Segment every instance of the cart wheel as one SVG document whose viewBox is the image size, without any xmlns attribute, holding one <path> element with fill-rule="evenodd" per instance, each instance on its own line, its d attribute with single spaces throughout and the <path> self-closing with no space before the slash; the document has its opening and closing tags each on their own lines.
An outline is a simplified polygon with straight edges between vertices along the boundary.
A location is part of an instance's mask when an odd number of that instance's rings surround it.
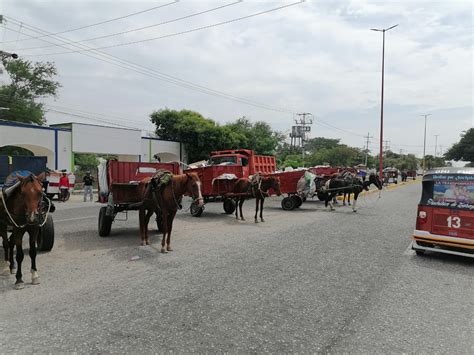
<svg viewBox="0 0 474 355">
<path fill-rule="evenodd" d="M 113 220 L 114 219 L 110 216 L 106 216 L 107 209 L 106 205 L 105 207 L 101 207 L 99 214 L 98 227 L 99 236 L 104 237 L 109 235 L 111 231 L 111 227 Z"/>
<path fill-rule="evenodd" d="M 299 208 L 302 205 L 303 201 L 298 195 L 295 195 L 291 196 L 291 199 L 293 199 L 295 206 L 295 208 Z"/>
<path fill-rule="evenodd" d="M 54 198 L 56 194 L 50 193 L 48 193 L 47 196 L 50 200 L 54 200 L 52 199 Z"/>
<path fill-rule="evenodd" d="M 193 201 L 190 208 L 190 213 L 191 211 L 192 216 L 196 217 L 200 217 L 202 214 L 204 210 L 204 208 L 203 206 L 199 207 L 196 201 Z"/>
<path fill-rule="evenodd" d="M 317 195 L 317 196 L 320 202 L 321 201 L 325 201 L 325 195 L 322 193 L 318 192 Z"/>
<path fill-rule="evenodd" d="M 236 204 L 235 204 L 234 200 L 227 198 L 223 200 L 223 208 L 226 214 L 230 214 L 234 213 L 236 208 Z"/>
<path fill-rule="evenodd" d="M 40 229 L 37 239 L 37 247 L 39 251 L 49 251 L 53 248 L 54 242 L 54 224 L 53 219 L 51 215 L 48 215 L 47 219 L 45 223 Z"/>
<path fill-rule="evenodd" d="M 290 197 L 286 197 L 282 200 L 281 205 L 284 210 L 293 210 L 295 207 L 295 200 Z"/>
</svg>

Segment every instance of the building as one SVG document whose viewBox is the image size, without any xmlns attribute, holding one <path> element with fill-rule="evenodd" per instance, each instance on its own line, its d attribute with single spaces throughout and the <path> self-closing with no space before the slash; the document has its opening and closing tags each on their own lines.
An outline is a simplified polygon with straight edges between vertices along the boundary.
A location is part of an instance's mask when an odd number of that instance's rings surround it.
<svg viewBox="0 0 474 355">
<path fill-rule="evenodd" d="M 175 141 L 168 141 L 153 137 L 143 137 L 141 130 L 102 126 L 73 122 L 46 126 L 42 126 L 6 121 L 0 121 L 0 147 L 7 146 L 17 146 L 27 149 L 37 156 L 47 156 L 47 167 L 54 170 L 63 169 L 74 171 L 74 155 L 80 153 L 88 153 L 117 155 L 120 161 L 143 161 L 150 162 L 154 160 L 153 156 L 158 153 L 162 162 L 175 161 L 187 162 L 183 144 Z"/>
</svg>

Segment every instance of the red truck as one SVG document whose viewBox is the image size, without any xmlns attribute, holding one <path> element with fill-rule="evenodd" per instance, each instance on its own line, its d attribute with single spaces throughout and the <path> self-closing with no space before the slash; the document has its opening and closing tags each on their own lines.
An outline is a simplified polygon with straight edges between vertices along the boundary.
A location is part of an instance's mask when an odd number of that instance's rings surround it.
<svg viewBox="0 0 474 355">
<path fill-rule="evenodd" d="M 257 173 L 268 174 L 273 173 L 276 169 L 276 161 L 274 156 L 266 156 L 256 155 L 254 151 L 246 149 L 234 149 L 230 150 L 217 151 L 211 152 L 209 161 L 207 166 L 187 169 L 187 172 L 197 172 L 202 183 L 201 189 L 205 203 L 223 201 L 224 211 L 228 214 L 235 212 L 235 203 L 231 196 L 235 182 L 238 178 L 247 177 Z M 191 214 L 196 217 L 201 216 L 204 210 L 204 206 L 200 207 L 195 204 L 191 204 Z"/>
</svg>

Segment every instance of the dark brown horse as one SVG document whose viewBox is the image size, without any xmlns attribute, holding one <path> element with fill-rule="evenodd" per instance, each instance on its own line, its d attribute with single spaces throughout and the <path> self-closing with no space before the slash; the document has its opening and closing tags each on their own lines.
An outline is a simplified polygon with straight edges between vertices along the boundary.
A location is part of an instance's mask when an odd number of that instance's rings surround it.
<svg viewBox="0 0 474 355">
<path fill-rule="evenodd" d="M 16 245 L 16 257 L 17 267 L 15 289 L 21 289 L 25 286 L 22 278 L 22 262 L 24 258 L 22 243 L 24 233 L 28 231 L 29 237 L 29 253 L 31 260 L 31 270 L 32 284 L 39 284 L 39 277 L 36 266 L 36 256 L 37 252 L 36 248 L 37 238 L 40 228 L 43 197 L 42 184 L 43 176 L 38 176 L 30 175 L 26 177 L 17 176 L 19 182 L 9 189 L 1 192 L 0 200 L 0 233 L 3 240 L 3 246 L 5 250 L 5 263 L 9 264 L 10 272 L 13 273 L 14 265 L 13 258 L 14 248 Z M 13 231 L 9 241 L 6 230 L 9 225 L 13 227 Z"/>
<path fill-rule="evenodd" d="M 236 219 L 238 219 L 238 211 L 240 211 L 241 220 L 245 220 L 242 211 L 242 207 L 246 198 L 255 197 L 256 199 L 255 223 L 259 223 L 257 217 L 260 208 L 260 218 L 262 222 L 264 222 L 263 213 L 263 208 L 265 197 L 269 195 L 269 190 L 273 189 L 279 197 L 281 195 L 280 186 L 280 181 L 278 177 L 260 177 L 253 181 L 247 178 L 242 178 L 238 179 L 232 193 L 245 194 L 236 198 Z"/>
<path fill-rule="evenodd" d="M 139 186 L 143 199 L 139 209 L 140 231 L 142 245 L 149 245 L 148 232 L 148 224 L 151 216 L 155 213 L 157 217 L 157 221 L 163 236 L 161 246 L 161 253 L 172 251 L 170 241 L 173 221 L 178 209 L 181 209 L 181 199 L 184 194 L 190 195 L 197 201 L 199 206 L 203 206 L 203 198 L 201 192 L 201 181 L 196 173 L 186 173 L 179 175 L 174 175 L 166 186 L 158 189 L 158 183 L 155 178 L 147 178 L 141 181 Z"/>
</svg>

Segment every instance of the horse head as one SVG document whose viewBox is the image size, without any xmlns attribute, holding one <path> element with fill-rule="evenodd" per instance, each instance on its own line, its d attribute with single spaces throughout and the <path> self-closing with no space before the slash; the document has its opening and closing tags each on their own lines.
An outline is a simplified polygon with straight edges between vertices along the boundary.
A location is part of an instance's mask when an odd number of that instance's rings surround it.
<svg viewBox="0 0 474 355">
<path fill-rule="evenodd" d="M 42 200 L 42 185 L 41 181 L 45 178 L 41 176 L 28 175 L 27 177 L 17 176 L 18 180 L 21 182 L 20 189 L 20 195 L 23 200 L 27 223 L 32 224 L 38 223 L 39 219 L 40 211 L 40 204 Z"/>
<path fill-rule="evenodd" d="M 186 189 L 189 194 L 193 197 L 193 199 L 197 200 L 198 206 L 203 206 L 204 202 L 202 195 L 201 188 L 202 185 L 200 180 L 198 174 L 193 172 L 190 173 L 186 172 L 187 179 L 186 182 Z"/>
<path fill-rule="evenodd" d="M 374 173 L 371 173 L 369 176 L 368 185 L 373 184 L 379 189 L 377 190 L 382 190 L 383 185 L 381 180 L 379 176 Z"/>
</svg>

